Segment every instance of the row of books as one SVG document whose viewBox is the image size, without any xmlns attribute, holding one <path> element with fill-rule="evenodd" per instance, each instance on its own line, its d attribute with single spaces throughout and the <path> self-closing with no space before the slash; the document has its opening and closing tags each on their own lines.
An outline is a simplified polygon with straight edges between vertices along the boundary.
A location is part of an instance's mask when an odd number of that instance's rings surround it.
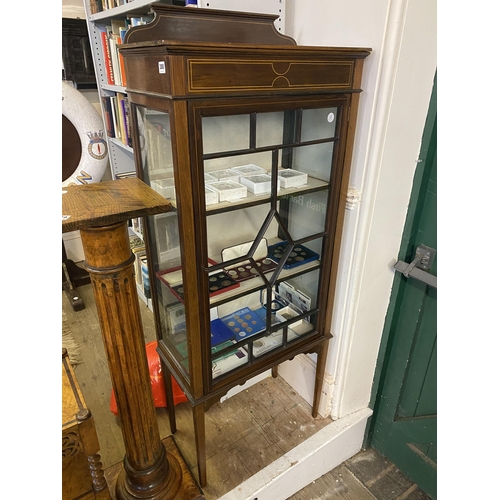
<svg viewBox="0 0 500 500">
<path fill-rule="evenodd" d="M 108 138 L 113 138 L 118 139 L 126 146 L 132 147 L 130 116 L 130 111 L 128 97 L 122 93 L 118 92 L 113 96 L 104 96 L 101 98 L 103 103 L 104 116 Z"/>
<path fill-rule="evenodd" d="M 133 0 L 90 0 L 90 10 L 92 14 L 93 14 L 118 7 L 129 4 L 133 2 Z M 172 4 L 179 6 L 184 6 L 188 3 L 193 3 L 193 0 L 191 0 L 188 2 L 184 0 L 172 0 Z"/>
<path fill-rule="evenodd" d="M 118 46 L 124 43 L 126 32 L 132 27 L 145 24 L 152 20 L 152 16 L 137 17 L 129 16 L 124 19 L 115 19 L 111 20 L 111 25 L 107 26 L 101 30 L 101 41 L 107 82 L 109 85 L 126 86 L 126 76 L 124 68 L 124 62 L 123 57 L 118 50 Z"/>
<path fill-rule="evenodd" d="M 125 5 L 132 2 L 134 0 L 90 0 L 90 10 L 92 14 L 93 14 Z"/>
</svg>

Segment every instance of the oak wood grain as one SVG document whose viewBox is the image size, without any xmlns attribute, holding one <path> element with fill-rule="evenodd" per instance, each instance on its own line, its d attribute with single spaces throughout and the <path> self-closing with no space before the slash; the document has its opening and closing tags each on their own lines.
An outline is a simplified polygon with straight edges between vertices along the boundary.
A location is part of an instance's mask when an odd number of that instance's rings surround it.
<svg viewBox="0 0 500 500">
<path fill-rule="evenodd" d="M 138 178 L 128 178 L 81 185 L 71 185 L 63 188 L 62 201 L 62 233 L 80 229 L 86 227 L 104 226 L 138 217 L 171 211 L 171 204 L 162 196 L 157 193 Z"/>
</svg>

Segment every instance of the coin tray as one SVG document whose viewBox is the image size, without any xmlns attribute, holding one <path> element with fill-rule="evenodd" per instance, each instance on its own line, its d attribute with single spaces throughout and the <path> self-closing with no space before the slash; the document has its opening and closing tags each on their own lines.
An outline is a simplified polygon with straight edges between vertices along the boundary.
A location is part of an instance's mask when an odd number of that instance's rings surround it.
<svg viewBox="0 0 500 500">
<path fill-rule="evenodd" d="M 258 271 L 247 261 L 234 266 L 229 268 L 224 268 L 228 275 L 238 282 L 245 281 L 252 278 L 259 276 Z M 277 265 L 272 259 L 265 257 L 265 258 L 257 260 L 255 262 L 262 272 L 265 273 L 275 269 Z"/>
<path fill-rule="evenodd" d="M 301 244 L 295 245 L 287 260 L 284 265 L 284 269 L 291 269 L 310 262 L 319 259 L 319 255 Z M 276 262 L 279 262 L 288 246 L 288 242 L 285 241 L 269 246 L 268 253 L 268 257 Z"/>
<path fill-rule="evenodd" d="M 184 302 L 184 288 L 182 280 L 182 275 L 181 266 L 157 272 L 157 276 L 174 294 L 182 302 Z M 228 275 L 224 270 L 212 272 L 208 277 L 209 283 L 209 294 L 211 297 L 238 287 L 241 285 Z M 209 259 L 209 265 L 214 265 L 217 263 L 211 259 Z"/>
<path fill-rule="evenodd" d="M 239 283 L 229 276 L 225 271 L 221 270 L 208 276 L 209 284 L 209 294 L 211 297 L 238 287 L 239 287 Z M 182 283 L 172 287 L 173 291 L 184 302 L 184 287 Z"/>
<path fill-rule="evenodd" d="M 234 336 L 234 332 L 229 329 L 221 320 L 217 318 L 210 322 L 211 338 L 211 345 L 216 346 L 220 344 L 229 340 L 233 340 L 235 335 Z"/>
<path fill-rule="evenodd" d="M 235 334 L 235 339 L 238 340 L 251 336 L 265 330 L 266 326 L 264 321 L 253 311 L 247 307 L 234 312 L 234 313 L 224 316 L 221 319 L 224 324 Z"/>
</svg>

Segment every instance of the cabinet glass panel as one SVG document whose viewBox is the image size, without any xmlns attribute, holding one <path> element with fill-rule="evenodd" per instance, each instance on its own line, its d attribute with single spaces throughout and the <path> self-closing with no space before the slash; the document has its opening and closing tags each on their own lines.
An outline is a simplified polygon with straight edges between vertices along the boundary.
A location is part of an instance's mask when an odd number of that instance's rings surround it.
<svg viewBox="0 0 500 500">
<path fill-rule="evenodd" d="M 148 262 L 149 277 L 154 280 L 157 295 L 160 323 L 160 341 L 164 343 L 172 354 L 181 370 L 188 374 L 189 370 L 188 354 L 181 259 L 178 210 L 152 216 L 147 218 L 148 230 L 154 243 L 151 247 L 152 262 Z M 136 111 L 139 132 L 143 179 L 157 192 L 175 203 L 175 190 L 173 172 L 171 134 L 170 129 L 170 117 L 168 113 L 137 106 Z"/>
<path fill-rule="evenodd" d="M 320 109 L 306 109 L 302 110 L 301 123 L 301 142 L 312 141 L 320 139 L 332 138 L 335 137 L 337 117 L 337 108 L 322 108 Z"/>
<path fill-rule="evenodd" d="M 173 180 L 173 166 L 171 136 L 170 125 L 170 117 L 168 113 L 152 110 L 142 107 L 136 107 L 142 164 L 145 182 L 151 185 L 151 187 L 164 196 L 169 199 L 175 199 L 175 190 Z"/>
<path fill-rule="evenodd" d="M 293 170 L 307 175 L 306 184 L 310 183 L 314 184 L 321 181 L 328 183 L 330 179 L 334 146 L 334 142 L 327 142 L 317 144 L 297 147 L 284 152 L 284 161 L 288 161 L 290 166 Z M 292 177 L 291 181 L 296 180 Z"/>
<path fill-rule="evenodd" d="M 283 136 L 284 132 L 285 116 L 284 112 L 271 112 L 267 113 L 256 113 L 256 148 L 262 147 L 273 146 L 282 144 L 284 140 Z"/>
<path fill-rule="evenodd" d="M 243 115 L 203 117 L 202 121 L 203 137 L 203 152 L 207 154 L 218 152 L 235 151 L 249 148 L 250 124 L 250 115 L 246 114 Z"/>
</svg>

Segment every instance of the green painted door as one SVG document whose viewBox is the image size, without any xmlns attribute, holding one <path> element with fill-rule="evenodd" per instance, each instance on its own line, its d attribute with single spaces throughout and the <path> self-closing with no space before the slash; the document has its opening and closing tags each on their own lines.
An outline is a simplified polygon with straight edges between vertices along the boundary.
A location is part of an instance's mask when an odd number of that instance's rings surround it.
<svg viewBox="0 0 500 500">
<path fill-rule="evenodd" d="M 396 272 L 382 340 L 374 385 L 377 389 L 372 397 L 374 413 L 371 422 L 367 443 L 391 461 L 433 499 L 437 498 L 436 488 L 437 470 L 437 290 L 414 278 Z M 413 259 L 418 245 L 424 245 L 437 249 L 436 220 L 436 172 L 437 168 L 436 149 L 436 85 L 435 81 L 422 141 L 420 156 L 414 179 L 413 189 L 398 259 L 410 263 Z M 437 277 L 437 255 L 429 272 Z"/>
</svg>

